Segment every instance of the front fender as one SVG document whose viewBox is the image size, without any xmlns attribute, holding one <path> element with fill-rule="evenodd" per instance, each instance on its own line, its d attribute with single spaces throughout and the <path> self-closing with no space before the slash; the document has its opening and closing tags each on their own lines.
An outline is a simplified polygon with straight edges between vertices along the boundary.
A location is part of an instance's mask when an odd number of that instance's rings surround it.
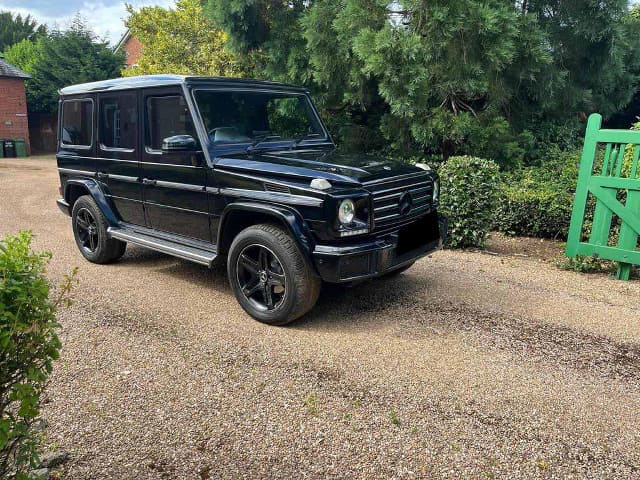
<svg viewBox="0 0 640 480">
<path fill-rule="evenodd" d="M 272 217 L 286 226 L 290 233 L 296 241 L 307 259 L 312 260 L 312 254 L 315 244 L 311 232 L 299 213 L 292 209 L 282 206 L 257 203 L 258 202 L 235 202 L 227 205 L 222 214 L 219 225 L 217 237 L 217 245 L 221 245 L 225 229 L 228 227 L 228 220 L 230 220 L 235 212 L 248 212 L 257 213 Z"/>
<path fill-rule="evenodd" d="M 67 179 L 65 187 L 65 201 L 71 204 L 71 186 L 77 186 L 85 189 L 94 200 L 102 212 L 110 226 L 117 226 L 120 221 L 96 181 L 89 179 Z"/>
</svg>

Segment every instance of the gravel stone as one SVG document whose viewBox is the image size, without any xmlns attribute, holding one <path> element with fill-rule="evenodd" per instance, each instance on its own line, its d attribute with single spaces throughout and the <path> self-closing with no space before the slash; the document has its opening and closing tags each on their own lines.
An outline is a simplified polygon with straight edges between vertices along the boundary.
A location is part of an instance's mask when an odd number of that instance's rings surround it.
<svg viewBox="0 0 640 480">
<path fill-rule="evenodd" d="M 325 286 L 314 311 L 286 328 L 267 327 L 247 317 L 229 289 L 222 262 L 211 270 L 161 254 L 130 246 L 120 262 L 102 266 L 87 263 L 75 248 L 69 219 L 56 208 L 58 177 L 52 157 L 0 160 L 0 235 L 28 228 L 35 233 L 35 248 L 54 252 L 48 273 L 55 282 L 77 265 L 79 282 L 73 306 L 60 309 L 62 351 L 48 386 L 42 414 L 49 422 L 45 440 L 71 455 L 59 468 L 62 479 L 492 479 L 640 479 L 640 282 L 619 282 L 605 275 L 586 275 L 561 271 L 535 253 L 548 250 L 528 240 L 527 256 L 519 255 L 517 239 L 501 249 L 492 244 L 493 253 L 438 251 L 396 278 L 368 282 L 349 288 Z"/>
<path fill-rule="evenodd" d="M 61 451 L 55 451 L 53 452 L 48 452 L 40 456 L 40 463 L 42 467 L 50 468 L 58 466 L 65 462 L 68 458 L 68 453 Z"/>
<path fill-rule="evenodd" d="M 48 480 L 50 477 L 50 472 L 48 468 L 41 468 L 39 469 L 33 470 L 30 474 L 30 478 L 34 480 Z"/>
</svg>

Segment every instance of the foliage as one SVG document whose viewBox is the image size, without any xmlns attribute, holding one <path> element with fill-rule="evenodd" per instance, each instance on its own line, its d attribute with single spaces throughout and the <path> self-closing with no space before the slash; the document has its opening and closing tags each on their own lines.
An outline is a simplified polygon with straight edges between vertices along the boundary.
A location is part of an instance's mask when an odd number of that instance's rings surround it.
<svg viewBox="0 0 640 480">
<path fill-rule="evenodd" d="M 638 84 L 640 63 L 640 16 L 627 11 L 624 0 L 563 2 L 559 0 L 516 2 L 465 0 L 456 1 L 406 0 L 396 3 L 401 21 L 391 24 L 388 0 L 206 0 L 205 14 L 230 36 L 228 45 L 249 76 L 306 84 L 313 93 L 346 149 L 385 150 L 403 157 L 439 157 L 466 154 L 492 158 L 508 169 L 537 162 L 546 157 L 547 137 L 574 148 L 586 112 L 599 111 L 608 116 L 628 104 Z"/>
<path fill-rule="evenodd" d="M 56 311 L 59 304 L 66 299 L 74 277 L 67 277 L 56 300 L 50 298 L 51 285 L 44 274 L 46 265 L 51 257 L 50 253 L 34 253 L 31 249 L 31 233 L 24 231 L 17 236 L 8 236 L 0 242 L 0 478 L 17 474 L 18 478 L 26 478 L 25 472 L 36 464 L 37 459 L 35 439 L 29 428 L 39 412 L 39 399 L 52 368 L 52 362 L 58 358 L 60 342 L 56 333 L 58 326 L 56 319 Z"/>
<path fill-rule="evenodd" d="M 638 47 L 638 23 L 629 11 L 627 0 L 610 0 L 604 1 L 582 0 L 569 2 L 562 0 L 527 0 L 522 8 L 527 12 L 535 15 L 541 28 L 547 35 L 550 48 L 554 53 L 553 58 L 554 69 L 562 73 L 564 80 L 560 86 L 554 111 L 558 114 L 565 112 L 597 112 L 608 116 L 624 107 L 631 99 L 638 81 L 640 54 Z"/>
<path fill-rule="evenodd" d="M 498 167 L 493 161 L 475 157 L 465 156 L 455 156 L 450 158 L 442 164 L 439 170 L 441 185 L 441 195 L 440 199 L 441 211 L 449 218 L 449 245 L 455 248 L 476 247 L 483 247 L 487 234 L 493 226 L 495 211 L 497 207 L 499 178 Z"/>
<path fill-rule="evenodd" d="M 136 11 L 131 5 L 126 5 L 130 15 L 126 23 L 131 32 L 143 45 L 142 54 L 134 68 L 123 70 L 122 74 L 128 76 L 143 74 L 168 73 L 213 76 L 232 76 L 240 73 L 239 67 L 234 63 L 232 55 L 224 48 L 227 38 L 226 34 L 212 25 L 205 17 L 199 0 L 178 0 L 175 9 L 167 9 L 160 7 L 143 7 Z"/>
<path fill-rule="evenodd" d="M 33 72 L 34 68 L 37 63 L 42 50 L 42 43 L 39 41 L 33 41 L 28 39 L 24 39 L 9 47 L 4 53 L 4 59 L 11 64 L 17 66 L 25 72 Z"/>
<path fill-rule="evenodd" d="M 58 89 L 68 85 L 118 77 L 124 60 L 121 54 L 115 54 L 106 42 L 99 40 L 80 18 L 76 17 L 67 31 L 53 31 L 46 35 L 40 36 L 30 47 L 23 43 L 17 44 L 6 52 L 7 59 L 12 59 L 16 66 L 32 76 L 26 83 L 27 102 L 30 111 L 41 112 L 56 112 L 58 102 Z"/>
<path fill-rule="evenodd" d="M 556 150 L 540 165 L 526 168 L 519 171 L 504 175 L 500 190 L 500 201 L 496 216 L 496 228 L 504 234 L 566 239 L 569 227 L 574 195 L 577 182 L 580 152 L 562 153 Z"/>
<path fill-rule="evenodd" d="M 594 256 L 576 255 L 578 256 L 568 258 L 564 257 L 556 261 L 556 265 L 565 270 L 574 271 L 580 273 L 606 273 L 613 274 L 616 270 L 616 263 Z"/>
<path fill-rule="evenodd" d="M 23 18 L 20 14 L 14 15 L 10 12 L 0 12 L 0 53 L 9 47 L 24 40 L 35 40 L 38 36 L 46 34 L 46 27 L 42 25 L 38 26 L 37 22 L 29 15 Z"/>
</svg>

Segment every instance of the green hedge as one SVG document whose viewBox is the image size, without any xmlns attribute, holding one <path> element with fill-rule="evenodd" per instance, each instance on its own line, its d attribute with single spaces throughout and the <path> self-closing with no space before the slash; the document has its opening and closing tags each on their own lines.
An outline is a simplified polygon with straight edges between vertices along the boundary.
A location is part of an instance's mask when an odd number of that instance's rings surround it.
<svg viewBox="0 0 640 480">
<path fill-rule="evenodd" d="M 512 235 L 565 239 L 568 232 L 577 180 L 580 152 L 562 153 L 555 151 L 541 165 L 529 167 L 516 172 L 504 175 L 501 183 L 499 207 L 496 213 L 495 228 L 504 233 Z"/>
<path fill-rule="evenodd" d="M 454 248 L 477 247 L 483 247 L 487 234 L 494 224 L 494 216 L 498 199 L 499 177 L 498 166 L 493 161 L 475 157 L 465 156 L 455 156 L 450 158 L 440 166 L 439 171 L 441 186 L 440 209 L 449 219 L 449 245 Z"/>
<path fill-rule="evenodd" d="M 58 356 L 60 344 L 57 334 L 56 310 L 59 303 L 65 300 L 71 287 L 73 276 L 67 278 L 56 300 L 50 299 L 51 284 L 44 274 L 50 253 L 34 253 L 31 249 L 31 232 L 22 232 L 17 236 L 8 236 L 0 242 L 0 478 L 27 478 L 27 472 L 37 463 L 36 440 L 30 429 L 32 423 L 39 413 L 39 401 L 47 379 L 52 369 L 52 363 Z"/>
</svg>

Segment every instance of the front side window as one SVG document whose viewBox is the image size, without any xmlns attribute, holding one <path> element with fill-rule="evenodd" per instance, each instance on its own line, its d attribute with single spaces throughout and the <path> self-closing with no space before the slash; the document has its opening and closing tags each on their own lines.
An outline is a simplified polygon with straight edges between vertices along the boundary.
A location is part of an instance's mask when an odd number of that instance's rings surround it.
<svg viewBox="0 0 640 480">
<path fill-rule="evenodd" d="M 122 94 L 117 97 L 101 98 L 100 103 L 99 137 L 101 148 L 122 149 L 135 149 L 136 144 L 137 124 L 137 99 L 135 94 Z"/>
<path fill-rule="evenodd" d="M 183 96 L 179 95 L 174 95 L 170 96 L 152 97 L 147 98 L 147 123 L 146 146 L 153 150 L 161 150 L 163 139 L 169 137 L 177 135 L 190 135 L 195 138 L 195 131 L 193 122 L 187 105 Z"/>
<path fill-rule="evenodd" d="M 69 100 L 63 102 L 62 109 L 62 121 L 61 138 L 62 144 L 73 146 L 90 147 L 92 143 L 93 115 L 93 102 L 90 100 Z"/>
<path fill-rule="evenodd" d="M 195 94 L 196 101 L 211 142 L 218 143 L 234 143 L 253 142 L 260 139 L 275 140 L 292 140 L 304 138 L 325 138 L 325 134 L 306 95 L 292 92 L 262 92 L 198 90 Z"/>
</svg>

